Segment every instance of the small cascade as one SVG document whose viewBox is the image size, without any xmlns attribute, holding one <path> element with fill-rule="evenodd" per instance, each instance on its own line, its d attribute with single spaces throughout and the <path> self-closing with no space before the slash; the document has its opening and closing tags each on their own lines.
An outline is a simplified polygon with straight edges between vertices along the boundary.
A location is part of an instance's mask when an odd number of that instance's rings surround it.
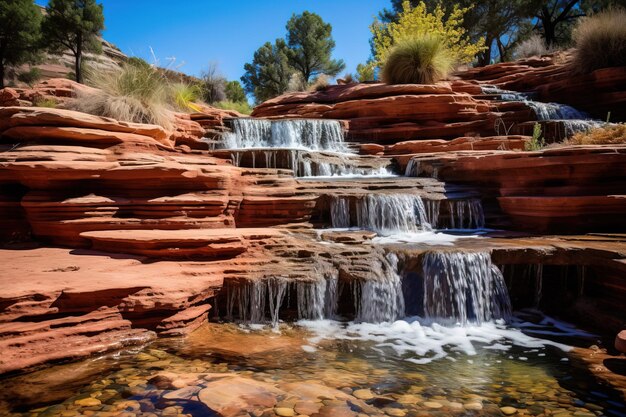
<svg viewBox="0 0 626 417">
<path fill-rule="evenodd" d="M 474 322 L 481 323 L 495 319 L 507 319 L 511 313 L 511 306 L 506 285 L 502 274 L 498 268 L 492 264 L 489 253 L 445 252 L 429 252 L 424 255 L 422 262 L 423 274 L 423 297 L 424 315 L 429 318 L 442 319 L 452 319 L 463 324 Z"/>
<path fill-rule="evenodd" d="M 393 321 L 403 317 L 405 312 L 404 297 L 402 290 L 402 281 L 398 271 L 398 258 L 394 253 L 390 253 L 381 259 L 381 265 L 376 278 L 357 282 L 353 285 L 355 309 L 356 314 L 355 319 L 358 322 L 364 322 L 373 323 Z"/>
<path fill-rule="evenodd" d="M 370 194 L 352 199 L 347 196 L 336 196 L 331 199 L 330 204 L 331 224 L 335 227 L 356 227 L 377 232 L 382 235 L 398 233 L 416 232 L 422 230 L 430 230 L 431 226 L 428 222 L 425 206 L 420 196 L 408 194 Z"/>
<path fill-rule="evenodd" d="M 359 166 L 359 161 L 355 155 L 336 153 L 319 153 L 306 150 L 292 149 L 281 149 L 256 148 L 254 149 L 237 149 L 229 151 L 232 164 L 236 166 L 254 168 L 289 169 L 293 171 L 295 176 L 299 177 L 322 176 L 370 176 L 377 177 L 394 175 L 389 169 L 379 162 L 370 166 Z"/>
<path fill-rule="evenodd" d="M 281 310 L 290 309 L 295 311 L 298 319 L 316 320 L 335 317 L 337 307 L 337 276 L 320 277 L 316 281 L 290 280 L 281 277 L 277 277 L 234 283 L 229 282 L 225 285 L 226 301 L 226 318 L 231 321 L 236 319 L 246 323 L 270 323 L 275 326 L 279 321 Z"/>
<path fill-rule="evenodd" d="M 340 123 L 335 120 L 307 119 L 270 121 L 270 120 L 250 118 L 238 118 L 231 121 L 233 132 L 225 135 L 224 140 L 225 148 L 230 149 L 265 148 L 280 148 L 303 149 L 321 151 L 348 152 L 348 150 L 344 142 L 343 133 Z"/>
<path fill-rule="evenodd" d="M 578 110 L 568 105 L 556 103 L 547 103 L 536 101 L 531 99 L 531 94 L 505 90 L 493 86 L 486 85 L 481 87 L 484 94 L 489 94 L 498 95 L 502 101 L 522 101 L 532 109 L 536 115 L 538 121 L 549 121 L 558 122 L 562 125 L 566 138 L 571 136 L 579 132 L 584 132 L 594 128 L 607 125 L 608 124 L 598 120 L 591 119 L 590 115 L 584 112 Z"/>
<path fill-rule="evenodd" d="M 454 229 L 477 229 L 484 228 L 485 224 L 484 214 L 482 204 L 479 199 L 465 199 L 461 200 L 449 200 L 447 201 L 449 213 L 449 228 Z"/>
</svg>

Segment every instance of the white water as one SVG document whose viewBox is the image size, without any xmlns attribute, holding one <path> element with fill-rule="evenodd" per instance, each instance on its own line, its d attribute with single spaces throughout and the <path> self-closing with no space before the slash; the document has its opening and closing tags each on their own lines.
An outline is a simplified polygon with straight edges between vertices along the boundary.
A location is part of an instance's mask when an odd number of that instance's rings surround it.
<svg viewBox="0 0 626 417">
<path fill-rule="evenodd" d="M 511 313 L 511 307 L 507 289 L 502 274 L 498 268 L 491 263 L 491 259 L 489 253 L 447 252 L 438 251 L 425 253 L 422 260 L 423 274 L 423 308 L 425 317 L 442 321 L 450 321 L 465 324 L 473 322 L 480 323 L 495 319 L 507 319 Z"/>
<path fill-rule="evenodd" d="M 232 119 L 233 132 L 224 136 L 224 144 L 227 149 L 268 148 L 286 148 L 322 151 L 349 152 L 343 140 L 343 133 L 340 123 L 335 120 L 305 119 L 272 121 L 263 119 L 245 118 Z"/>
<path fill-rule="evenodd" d="M 585 132 L 597 127 L 607 126 L 607 123 L 597 120 L 593 120 L 589 114 L 578 110 L 568 105 L 556 103 L 547 103 L 531 100 L 529 94 L 500 89 L 494 86 L 481 86 L 483 94 L 498 94 L 502 100 L 509 101 L 521 101 L 533 109 L 539 121 L 552 121 L 562 123 L 567 138 L 579 132 Z"/>
<path fill-rule="evenodd" d="M 314 281 L 289 280 L 281 277 L 246 281 L 247 282 L 226 286 L 227 311 L 226 318 L 232 321 L 236 318 L 245 323 L 263 323 L 270 322 L 274 326 L 278 324 L 281 308 L 295 304 L 297 313 L 298 319 L 320 320 L 324 318 L 332 318 L 336 315 L 337 303 L 337 277 L 331 276 L 326 278 L 322 277 Z M 296 298 L 295 303 L 290 300 L 290 294 L 295 292 Z"/>
<path fill-rule="evenodd" d="M 507 351 L 513 346 L 536 349 L 552 346 L 567 352 L 573 348 L 568 345 L 526 335 L 521 329 L 511 328 L 502 320 L 491 321 L 480 324 L 454 325 L 444 326 L 419 317 L 408 317 L 398 321 L 378 323 L 342 323 L 328 320 L 310 321 L 301 321 L 297 324 L 311 331 L 312 335 L 308 340 L 310 350 L 325 340 L 347 340 L 371 342 L 376 351 L 394 353 L 409 362 L 424 364 L 443 358 L 455 360 L 461 355 L 475 356 L 479 348 L 483 348 Z M 581 336 L 574 330 L 568 334 L 567 330 L 558 332 L 559 336 Z"/>
<path fill-rule="evenodd" d="M 431 230 L 424 204 L 420 196 L 408 194 L 370 194 L 352 199 L 346 196 L 333 197 L 330 202 L 332 226 L 336 228 L 358 227 L 362 229 L 371 230 L 383 235 L 406 232 L 417 232 L 423 230 Z"/>
<path fill-rule="evenodd" d="M 395 254 L 389 253 L 382 260 L 382 265 L 377 268 L 372 268 L 372 271 L 380 271 L 377 276 L 370 279 L 353 283 L 355 310 L 355 321 L 375 323 L 395 320 L 404 316 L 405 307 L 404 304 L 404 296 L 402 290 L 402 280 L 398 272 L 398 259 Z"/>
</svg>

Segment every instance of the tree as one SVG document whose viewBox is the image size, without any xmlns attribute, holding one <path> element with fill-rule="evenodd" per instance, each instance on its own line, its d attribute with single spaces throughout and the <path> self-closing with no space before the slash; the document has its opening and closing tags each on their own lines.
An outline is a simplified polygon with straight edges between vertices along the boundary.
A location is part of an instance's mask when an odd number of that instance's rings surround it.
<svg viewBox="0 0 626 417">
<path fill-rule="evenodd" d="M 343 60 L 331 60 L 331 54 L 336 44 L 331 36 L 332 26 L 324 22 L 319 15 L 306 11 L 299 15 L 292 15 L 286 26 L 288 32 L 287 37 L 288 48 L 287 53 L 289 63 L 295 70 L 301 74 L 303 79 L 307 83 L 321 74 L 335 76 L 345 68 Z"/>
<path fill-rule="evenodd" d="M 356 68 L 357 75 L 356 79 L 360 82 L 372 81 L 376 80 L 376 68 L 374 62 L 369 62 L 365 64 L 359 63 Z"/>
<path fill-rule="evenodd" d="M 75 59 L 75 77 L 77 82 L 83 83 L 82 62 L 84 52 L 101 52 L 102 46 L 99 38 L 104 27 L 103 6 L 94 0 L 50 0 L 46 8 L 47 14 L 44 19 L 42 27 L 44 38 L 49 43 L 48 47 L 52 53 L 61 53 L 65 50 L 70 50 Z"/>
<path fill-rule="evenodd" d="M 211 104 L 222 101 L 226 99 L 226 78 L 220 73 L 218 64 L 214 62 L 210 62 L 206 70 L 202 71 L 200 78 L 201 78 L 201 88 L 204 99 L 207 103 Z"/>
<path fill-rule="evenodd" d="M 274 44 L 267 42 L 254 53 L 253 62 L 244 64 L 245 74 L 241 78 L 245 91 L 254 95 L 257 102 L 261 102 L 279 95 L 287 91 L 291 75 L 294 71 L 289 65 L 287 55 L 287 46 L 284 39 L 277 39 Z"/>
<path fill-rule="evenodd" d="M 477 41 L 472 42 L 463 26 L 463 19 L 469 8 L 463 8 L 455 5 L 449 10 L 438 4 L 429 12 L 426 3 L 421 0 L 414 8 L 407 0 L 402 3 L 402 9 L 398 15 L 396 20 L 385 23 L 376 19 L 370 27 L 373 36 L 372 43 L 374 59 L 377 65 L 383 65 L 390 50 L 396 43 L 418 35 L 428 35 L 440 37 L 454 60 L 459 63 L 470 63 L 478 53 L 485 49 L 484 44 L 484 39 L 480 37 Z"/>
<path fill-rule="evenodd" d="M 243 102 L 247 102 L 246 94 L 240 82 L 236 80 L 228 81 L 225 86 L 225 91 L 227 99 L 231 101 L 236 103 Z"/>
<path fill-rule="evenodd" d="M 527 21 L 532 17 L 534 10 L 529 0 L 485 0 L 478 2 L 467 0 L 452 1 L 448 0 L 423 0 L 427 11 L 433 13 L 439 4 L 445 11 L 445 19 L 449 18 L 455 7 L 466 10 L 462 17 L 461 25 L 465 30 L 470 42 L 476 43 L 483 39 L 485 48 L 477 57 L 479 65 L 487 65 L 491 60 L 492 56 L 498 56 L 502 62 L 509 57 L 512 47 L 526 36 L 529 30 Z M 378 14 L 382 23 L 397 22 L 399 15 L 402 11 L 402 4 L 404 0 L 392 0 L 392 9 L 385 9 Z M 411 0 L 410 4 L 415 8 L 421 1 L 419 0 Z"/>
<path fill-rule="evenodd" d="M 38 43 L 40 39 L 41 19 L 41 13 L 32 0 L 0 0 L 0 88 L 4 88 L 4 79 L 7 66 L 13 66 L 20 65 L 36 57 L 38 50 Z"/>
</svg>

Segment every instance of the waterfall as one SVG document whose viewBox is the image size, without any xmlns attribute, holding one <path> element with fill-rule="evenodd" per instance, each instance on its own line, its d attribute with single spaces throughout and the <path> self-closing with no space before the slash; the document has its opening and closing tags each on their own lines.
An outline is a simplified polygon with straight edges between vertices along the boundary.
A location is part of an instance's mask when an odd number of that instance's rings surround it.
<svg viewBox="0 0 626 417">
<path fill-rule="evenodd" d="M 510 300 L 503 276 L 499 269 L 491 263 L 491 259 L 488 253 L 446 252 L 427 252 L 423 257 L 422 265 L 423 269 L 424 313 L 426 317 L 442 319 L 453 319 L 463 324 L 471 322 L 476 322 L 480 323 L 494 319 L 508 318 L 511 311 Z"/>
<path fill-rule="evenodd" d="M 464 199 L 462 200 L 448 200 L 447 202 L 450 216 L 449 219 L 450 220 L 449 227 L 452 229 L 479 229 L 485 227 L 485 220 L 481 201 L 478 199 Z"/>
<path fill-rule="evenodd" d="M 415 232 L 422 230 L 430 230 L 432 226 L 428 223 L 425 206 L 420 196 L 408 194 L 368 194 L 366 195 L 352 198 L 354 205 L 354 216 L 351 210 L 350 196 L 336 196 L 331 199 L 330 206 L 331 222 L 334 227 L 356 227 L 373 231 L 383 235 L 387 235 L 396 233 Z"/>
<path fill-rule="evenodd" d="M 488 86 L 486 85 L 481 87 L 484 94 L 495 94 L 499 95 L 501 100 L 510 101 L 522 101 L 532 109 L 539 121 L 559 121 L 563 126 L 565 137 L 569 137 L 579 132 L 585 132 L 593 128 L 606 126 L 611 124 L 601 121 L 591 119 L 590 115 L 567 105 L 555 103 L 546 103 L 535 101 L 530 99 L 530 94 L 504 90 L 494 86 Z"/>
<path fill-rule="evenodd" d="M 269 121 L 271 120 L 248 118 L 239 118 L 231 120 L 233 132 L 224 136 L 224 144 L 227 149 L 256 148 L 285 148 L 304 149 L 322 151 L 347 152 L 348 150 L 344 142 L 343 133 L 340 123 L 335 120 L 307 119 Z"/>
<path fill-rule="evenodd" d="M 316 320 L 334 317 L 336 313 L 338 300 L 337 289 L 337 276 L 321 277 L 314 281 L 291 280 L 281 277 L 251 280 L 226 284 L 226 318 L 231 321 L 237 319 L 247 323 L 265 323 L 269 321 L 272 325 L 276 326 L 279 320 L 281 308 L 295 307 L 298 319 Z M 291 305 L 290 294 L 295 294 L 295 306 Z"/>
<path fill-rule="evenodd" d="M 395 254 L 390 253 L 381 259 L 380 270 L 373 269 L 378 276 L 365 280 L 354 283 L 353 289 L 354 293 L 355 310 L 356 314 L 355 319 L 358 322 L 364 322 L 375 323 L 396 320 L 404 316 L 405 307 L 404 304 L 404 296 L 402 290 L 402 281 L 398 271 L 398 259 Z"/>
</svg>

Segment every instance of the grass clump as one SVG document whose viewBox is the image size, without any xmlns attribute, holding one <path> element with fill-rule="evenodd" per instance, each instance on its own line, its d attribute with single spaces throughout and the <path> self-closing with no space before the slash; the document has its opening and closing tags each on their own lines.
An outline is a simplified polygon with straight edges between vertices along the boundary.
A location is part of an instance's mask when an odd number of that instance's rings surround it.
<svg viewBox="0 0 626 417">
<path fill-rule="evenodd" d="M 545 146 L 545 140 L 542 136 L 542 128 L 539 123 L 535 123 L 533 129 L 533 133 L 532 137 L 530 141 L 525 143 L 524 147 L 526 151 L 537 151 L 543 149 Z"/>
<path fill-rule="evenodd" d="M 110 72 L 88 73 L 87 77 L 88 83 L 100 90 L 94 93 L 79 93 L 75 106 L 77 110 L 92 114 L 113 118 L 122 121 L 153 124 L 159 125 L 167 129 L 171 129 L 173 125 L 173 117 L 170 109 L 171 97 L 170 84 L 163 74 L 155 68 L 147 64 L 131 62 L 123 65 L 119 70 Z"/>
<path fill-rule="evenodd" d="M 582 18 L 572 34 L 576 47 L 574 58 L 574 64 L 577 70 L 582 73 L 588 73 L 601 68 L 626 66 L 626 10 L 622 8 L 615 8 L 606 10 L 591 16 Z"/>
<path fill-rule="evenodd" d="M 611 125 L 613 126 L 595 128 L 585 132 L 578 132 L 566 141 L 566 145 L 590 145 L 613 144 L 622 144 L 626 143 L 626 124 Z"/>
<path fill-rule="evenodd" d="M 440 37 L 432 35 L 421 35 L 399 41 L 391 50 L 382 69 L 382 80 L 389 84 L 431 84 L 446 77 L 453 66 L 453 59 L 446 47 L 444 40 Z"/>
<path fill-rule="evenodd" d="M 49 98 L 40 97 L 33 100 L 33 106 L 37 107 L 56 108 L 58 104 L 56 100 Z"/>
<path fill-rule="evenodd" d="M 251 114 L 252 110 L 248 102 L 235 102 L 227 100 L 223 100 L 214 104 L 215 107 L 226 110 L 233 110 L 243 114 L 247 115 Z"/>
<path fill-rule="evenodd" d="M 170 85 L 170 94 L 173 106 L 178 110 L 183 111 L 187 111 L 200 112 L 201 110 L 195 103 L 199 102 L 201 98 L 202 92 L 201 88 L 198 85 L 185 83 L 176 83 Z"/>
<path fill-rule="evenodd" d="M 529 57 L 546 55 L 554 51 L 550 48 L 548 48 L 544 40 L 540 35 L 534 34 L 527 39 L 521 42 L 515 47 L 514 52 L 514 57 L 518 59 L 523 58 L 529 58 Z"/>
</svg>

